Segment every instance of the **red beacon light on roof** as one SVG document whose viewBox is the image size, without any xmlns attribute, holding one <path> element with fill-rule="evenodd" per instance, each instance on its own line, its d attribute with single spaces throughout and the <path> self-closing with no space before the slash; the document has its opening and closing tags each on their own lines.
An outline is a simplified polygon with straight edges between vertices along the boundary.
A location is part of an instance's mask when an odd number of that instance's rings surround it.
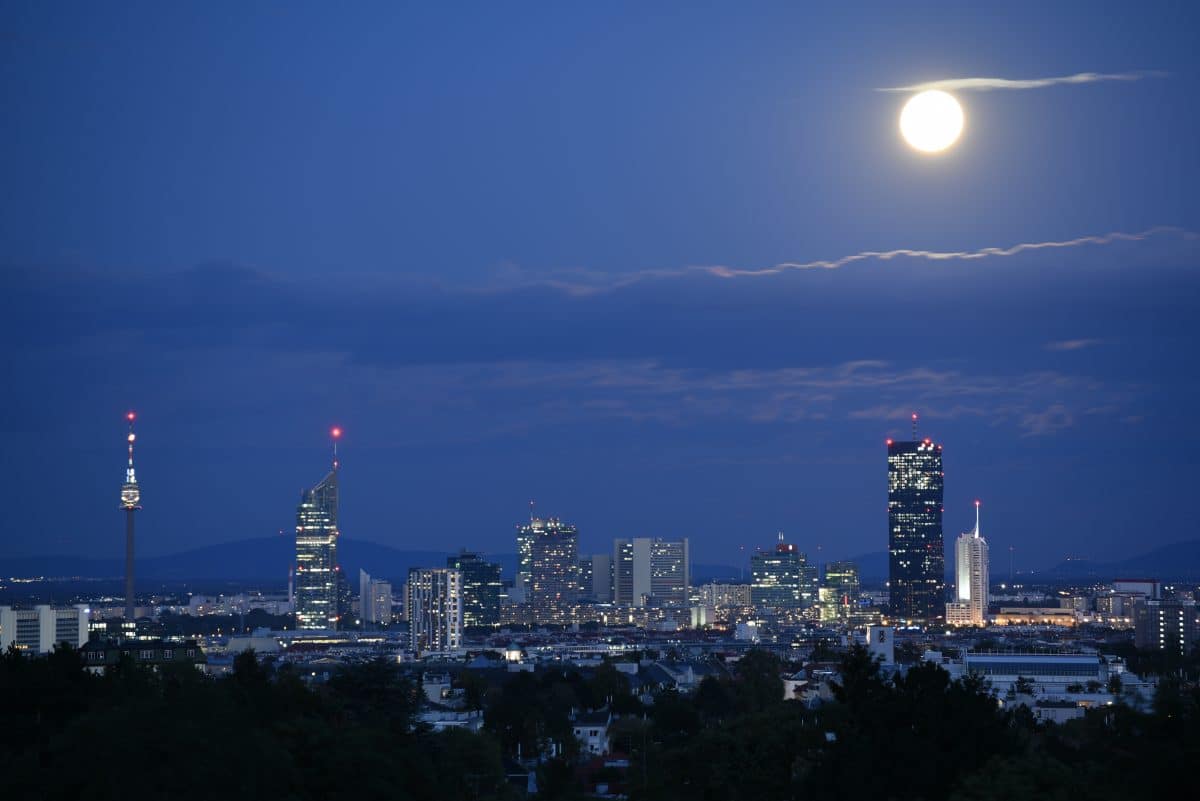
<svg viewBox="0 0 1200 801">
<path fill-rule="evenodd" d="M 342 434 L 342 429 L 336 426 L 331 429 L 331 435 L 334 439 L 338 439 Z"/>
</svg>

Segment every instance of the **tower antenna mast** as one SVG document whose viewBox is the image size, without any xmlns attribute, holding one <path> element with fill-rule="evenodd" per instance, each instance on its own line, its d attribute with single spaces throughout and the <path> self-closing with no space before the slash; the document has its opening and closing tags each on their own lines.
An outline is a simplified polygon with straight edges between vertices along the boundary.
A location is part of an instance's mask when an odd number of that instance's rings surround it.
<svg viewBox="0 0 1200 801">
<path fill-rule="evenodd" d="M 133 623 L 135 611 L 134 578 L 135 512 L 141 509 L 140 500 L 140 489 L 136 479 L 134 464 L 134 445 L 136 437 L 134 431 L 135 412 L 129 411 L 126 415 L 128 426 L 128 458 L 125 482 L 122 486 L 121 495 L 121 506 L 126 513 L 125 602 L 125 620 Z"/>
</svg>

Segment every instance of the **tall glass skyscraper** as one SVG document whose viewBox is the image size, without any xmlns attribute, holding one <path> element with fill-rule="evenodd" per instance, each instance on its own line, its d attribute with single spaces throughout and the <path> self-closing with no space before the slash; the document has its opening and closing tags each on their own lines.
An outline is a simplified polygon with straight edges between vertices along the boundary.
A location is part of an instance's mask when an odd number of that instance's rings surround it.
<svg viewBox="0 0 1200 801">
<path fill-rule="evenodd" d="M 889 584 L 891 614 L 900 620 L 931 621 L 943 618 L 945 611 L 943 516 L 943 489 L 942 446 L 927 439 L 916 441 L 888 441 Z"/>
<path fill-rule="evenodd" d="M 529 523 L 518 525 L 516 539 L 518 558 L 517 570 L 513 596 L 515 601 L 532 603 L 532 580 L 534 555 L 533 550 L 535 541 L 540 537 L 547 534 L 554 536 L 578 535 L 575 527 L 554 517 L 544 519 L 531 516 Z"/>
<path fill-rule="evenodd" d="M 566 623 L 569 608 L 579 600 L 579 561 L 577 528 L 554 518 L 543 520 L 535 518 L 522 532 L 528 531 L 531 536 L 529 543 L 530 560 L 527 598 L 533 607 L 535 622 Z"/>
<path fill-rule="evenodd" d="M 447 557 L 447 567 L 458 570 L 462 575 L 462 591 L 463 623 L 465 627 L 497 625 L 500 621 L 500 599 L 502 591 L 501 568 L 499 564 L 487 561 L 479 554 L 464 550 L 457 554 Z"/>
<path fill-rule="evenodd" d="M 337 629 L 339 614 L 339 571 L 337 558 L 338 522 L 338 463 L 335 456 L 332 468 L 322 481 L 310 489 L 303 492 L 297 510 L 296 541 L 295 608 L 297 629 Z"/>
</svg>

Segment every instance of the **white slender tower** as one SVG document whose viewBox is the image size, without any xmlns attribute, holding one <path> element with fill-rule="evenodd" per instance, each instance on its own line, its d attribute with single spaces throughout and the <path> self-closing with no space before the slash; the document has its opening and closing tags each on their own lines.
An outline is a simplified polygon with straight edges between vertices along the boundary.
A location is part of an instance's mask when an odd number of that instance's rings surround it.
<svg viewBox="0 0 1200 801">
<path fill-rule="evenodd" d="M 980 530 L 980 500 L 975 502 L 976 522 L 973 531 L 961 533 L 956 542 L 956 601 L 948 611 L 948 616 L 954 617 L 953 623 L 981 626 L 985 624 L 989 598 L 990 579 L 989 574 L 989 547 Z"/>
</svg>

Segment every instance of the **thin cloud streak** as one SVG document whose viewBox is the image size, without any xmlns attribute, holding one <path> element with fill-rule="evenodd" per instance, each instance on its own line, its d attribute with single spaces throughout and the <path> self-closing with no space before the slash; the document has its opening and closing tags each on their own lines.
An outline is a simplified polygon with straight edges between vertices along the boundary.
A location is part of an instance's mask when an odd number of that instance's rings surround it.
<svg viewBox="0 0 1200 801">
<path fill-rule="evenodd" d="M 1074 351 L 1105 344 L 1107 340 L 1095 338 L 1081 338 L 1077 339 L 1065 340 L 1050 342 L 1045 345 L 1044 349 L 1049 351 L 1064 352 Z"/>
<path fill-rule="evenodd" d="M 1059 85 L 1070 85 L 1118 81 L 1128 82 L 1141 80 L 1147 78 L 1160 78 L 1167 77 L 1169 73 L 1154 70 L 1119 73 L 1106 73 L 1086 72 L 1065 76 L 1030 79 L 1009 79 L 990 77 L 973 77 L 946 79 L 896 87 L 881 87 L 874 90 L 882 92 L 915 92 L 931 90 L 962 91 L 1021 90 L 1044 88 Z"/>
<path fill-rule="evenodd" d="M 968 261 L 1013 256 L 1030 251 L 1071 248 L 1089 245 L 1103 246 L 1117 242 L 1139 242 L 1158 235 L 1175 235 L 1189 241 L 1200 238 L 1195 232 L 1174 226 L 1156 226 L 1137 233 L 1111 232 L 1100 235 L 1088 235 L 1066 240 L 1020 243 L 1006 247 L 988 247 L 967 251 L 939 251 L 903 248 L 885 251 L 864 251 L 831 260 L 817 260 L 805 262 L 783 262 L 768 267 L 751 269 L 717 265 L 688 266 L 683 268 L 647 270 L 618 275 L 589 271 L 572 271 L 571 277 L 535 279 L 528 284 L 557 289 L 572 295 L 587 295 L 623 288 L 646 280 L 678 278 L 696 275 L 708 275 L 725 279 L 771 276 L 793 271 L 838 269 L 860 261 L 889 261 L 901 258 L 909 258 L 930 261 Z"/>
</svg>

